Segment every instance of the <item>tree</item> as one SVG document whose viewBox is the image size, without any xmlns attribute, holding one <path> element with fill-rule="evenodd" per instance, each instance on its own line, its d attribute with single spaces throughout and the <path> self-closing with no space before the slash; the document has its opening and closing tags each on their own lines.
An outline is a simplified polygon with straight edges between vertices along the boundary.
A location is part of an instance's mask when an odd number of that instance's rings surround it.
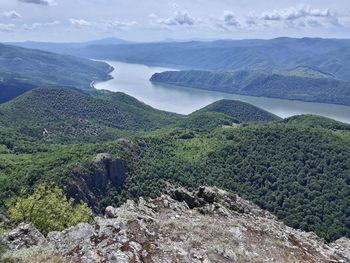
<svg viewBox="0 0 350 263">
<path fill-rule="evenodd" d="M 82 222 L 89 222 L 92 218 L 93 213 L 86 203 L 80 203 L 75 206 L 73 199 L 68 199 L 60 188 L 51 186 L 44 184 L 39 184 L 31 195 L 18 197 L 9 208 L 10 219 L 16 222 L 30 222 L 44 234 L 46 234 L 52 231 L 59 231 L 75 225 Z"/>
</svg>

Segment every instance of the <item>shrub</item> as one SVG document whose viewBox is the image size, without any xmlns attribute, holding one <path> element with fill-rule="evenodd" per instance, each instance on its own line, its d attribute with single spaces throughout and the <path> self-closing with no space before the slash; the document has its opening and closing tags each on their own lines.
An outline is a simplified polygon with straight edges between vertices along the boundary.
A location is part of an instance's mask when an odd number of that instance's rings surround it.
<svg viewBox="0 0 350 263">
<path fill-rule="evenodd" d="M 86 203 L 80 203 L 75 206 L 73 199 L 68 199 L 60 188 L 51 186 L 44 184 L 39 184 L 31 195 L 18 197 L 9 208 L 10 219 L 16 222 L 30 222 L 40 231 L 45 235 L 51 231 L 60 231 L 82 222 L 89 222 L 92 218 L 93 213 Z"/>
</svg>

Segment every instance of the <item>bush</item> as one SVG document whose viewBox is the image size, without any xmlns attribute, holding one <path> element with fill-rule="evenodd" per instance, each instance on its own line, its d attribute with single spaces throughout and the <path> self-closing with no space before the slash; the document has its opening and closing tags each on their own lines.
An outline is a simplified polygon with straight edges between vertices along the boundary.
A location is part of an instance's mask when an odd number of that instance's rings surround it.
<svg viewBox="0 0 350 263">
<path fill-rule="evenodd" d="M 60 188 L 50 186 L 45 184 L 41 184 L 36 187 L 34 192 L 31 195 L 27 196 L 18 197 L 9 208 L 10 219 L 16 222 L 30 222 L 40 231 L 45 235 L 51 231 L 60 231 L 82 222 L 89 222 L 92 218 L 93 213 L 86 203 L 81 203 L 74 205 L 73 199 L 68 199 Z"/>
</svg>

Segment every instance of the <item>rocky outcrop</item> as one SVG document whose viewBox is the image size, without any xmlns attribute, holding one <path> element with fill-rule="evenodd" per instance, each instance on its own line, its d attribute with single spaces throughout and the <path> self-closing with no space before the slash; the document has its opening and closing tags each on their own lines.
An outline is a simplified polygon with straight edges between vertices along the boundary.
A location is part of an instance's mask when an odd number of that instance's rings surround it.
<svg viewBox="0 0 350 263">
<path fill-rule="evenodd" d="M 115 187 L 120 188 L 122 187 L 126 178 L 126 164 L 124 160 L 119 158 L 114 158 L 109 154 L 105 153 L 101 153 L 96 156 L 94 162 L 93 175 L 91 179 L 92 186 L 96 187 L 103 190 L 107 190 L 106 189 L 108 182 L 111 182 Z"/>
<path fill-rule="evenodd" d="M 18 227 L 7 235 L 5 237 L 2 241 L 2 243 L 6 245 L 10 250 L 18 250 L 35 246 L 43 244 L 46 241 L 44 236 L 34 227 L 31 224 L 21 223 Z"/>
<path fill-rule="evenodd" d="M 121 158 L 114 158 L 111 154 L 105 153 L 100 153 L 92 160 L 91 167 L 88 169 L 78 166 L 73 169 L 73 180 L 70 181 L 67 190 L 67 195 L 79 201 L 84 201 L 97 213 L 102 212 L 99 203 L 99 198 L 102 196 L 106 196 L 106 192 L 111 188 L 121 189 L 123 186 L 127 177 L 127 165 L 125 160 Z"/>
<path fill-rule="evenodd" d="M 343 238 L 329 245 L 312 233 L 303 232 L 286 226 L 269 213 L 261 209 L 254 204 L 239 197 L 216 188 L 202 187 L 195 193 L 191 193 L 183 189 L 169 189 L 167 193 L 158 198 L 148 201 L 141 198 L 136 202 L 130 200 L 120 207 L 107 207 L 105 217 L 96 217 L 93 225 L 84 223 L 61 232 L 51 232 L 46 239 L 46 245 L 59 254 L 64 256 L 68 262 L 154 262 L 158 263 L 179 262 L 206 262 L 279 262 L 307 262 L 313 263 L 324 262 L 350 262 L 349 249 L 349 239 Z"/>
</svg>

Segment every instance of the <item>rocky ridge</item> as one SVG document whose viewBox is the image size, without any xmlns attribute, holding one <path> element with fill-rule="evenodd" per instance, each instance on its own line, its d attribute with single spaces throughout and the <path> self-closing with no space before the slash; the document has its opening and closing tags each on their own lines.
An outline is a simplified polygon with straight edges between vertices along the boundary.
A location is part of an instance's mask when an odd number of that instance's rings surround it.
<svg viewBox="0 0 350 263">
<path fill-rule="evenodd" d="M 168 190 L 166 194 L 149 201 L 140 198 L 137 202 L 129 200 L 119 208 L 107 207 L 104 217 L 96 217 L 93 224 L 83 223 L 61 232 L 50 232 L 47 237 L 42 236 L 31 224 L 22 224 L 16 229 L 4 237 L 2 242 L 10 249 L 4 257 L 15 258 L 19 261 L 27 262 L 34 255 L 36 262 L 80 262 L 84 263 L 97 262 L 105 263 L 114 262 L 155 262 L 160 263 L 176 262 L 203 263 L 218 262 L 315 262 L 350 262 L 350 240 L 345 238 L 340 239 L 331 244 L 327 244 L 313 233 L 307 233 L 287 227 L 274 216 L 240 197 L 216 188 L 202 187 L 195 193 L 191 193 L 181 188 Z M 39 261 L 38 257 L 40 253 L 45 255 L 45 261 Z"/>
</svg>

